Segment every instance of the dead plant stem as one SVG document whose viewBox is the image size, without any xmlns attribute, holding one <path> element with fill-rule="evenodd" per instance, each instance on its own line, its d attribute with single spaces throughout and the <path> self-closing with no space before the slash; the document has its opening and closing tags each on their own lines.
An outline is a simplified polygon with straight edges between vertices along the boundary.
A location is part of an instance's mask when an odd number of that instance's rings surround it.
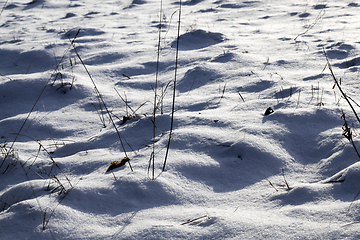
<svg viewBox="0 0 360 240">
<path fill-rule="evenodd" d="M 156 120 L 157 100 L 157 95 L 158 81 L 159 73 L 160 53 L 161 40 L 162 22 L 162 17 L 163 11 L 162 9 L 163 5 L 162 0 L 160 1 L 159 26 L 158 38 L 157 53 L 156 71 L 155 80 L 154 93 L 153 120 L 152 118 L 153 126 L 153 132 L 152 147 L 152 151 L 150 159 L 150 163 L 152 163 L 152 180 L 154 180 L 155 176 L 155 157 L 156 129 Z"/>
<path fill-rule="evenodd" d="M 328 69 L 329 67 L 330 72 L 335 83 L 342 95 L 349 105 L 358 121 L 360 124 L 360 119 L 357 114 L 355 110 L 350 102 L 348 97 L 347 96 L 343 91 L 338 81 L 335 76 L 328 58 L 324 48 L 323 47 L 323 51 L 326 58 Z"/>
<path fill-rule="evenodd" d="M 166 151 L 165 157 L 163 165 L 162 171 L 165 171 L 166 162 L 167 162 L 168 155 L 170 144 L 172 140 L 172 135 L 174 118 L 175 106 L 176 89 L 177 77 L 178 63 L 179 45 L 180 35 L 181 15 L 181 11 L 182 1 L 180 0 L 179 3 L 179 12 L 177 38 L 176 52 L 175 63 L 175 67 L 173 93 L 172 107 L 171 116 L 171 123 L 170 127 L 169 138 Z"/>
<path fill-rule="evenodd" d="M 79 54 L 74 43 L 74 41 L 72 41 L 71 44 L 72 45 L 75 52 L 75 53 L 79 59 L 89 77 L 92 82 L 93 85 L 96 93 L 98 97 L 103 105 L 106 111 L 111 122 L 115 129 L 121 144 L 123 150 L 126 157 L 128 157 L 125 147 L 123 143 L 121 135 L 118 129 L 117 128 L 115 123 L 112 117 L 110 112 L 107 107 L 105 102 L 101 95 L 100 91 L 98 89 L 94 80 L 91 75 L 82 59 Z M 133 169 L 130 163 L 130 161 L 128 161 L 128 162 L 132 172 L 133 170 Z M 79 29 L 77 35 L 80 31 L 80 29 Z"/>
</svg>

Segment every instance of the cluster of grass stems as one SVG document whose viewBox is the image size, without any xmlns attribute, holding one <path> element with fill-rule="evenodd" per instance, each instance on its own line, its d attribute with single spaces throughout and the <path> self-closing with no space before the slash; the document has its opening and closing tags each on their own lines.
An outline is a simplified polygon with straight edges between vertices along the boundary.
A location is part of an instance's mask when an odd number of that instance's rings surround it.
<svg viewBox="0 0 360 240">
<path fill-rule="evenodd" d="M 62 57 L 56 64 L 55 68 L 45 85 L 41 91 L 18 131 L 11 142 L 6 142 L 0 146 L 2 159 L 0 163 L 0 169 L 4 169 L 2 174 L 10 173 L 15 167 L 18 162 L 24 172 L 36 200 L 39 208 L 43 213 L 43 222 L 42 226 L 43 230 L 49 229 L 54 239 L 54 237 L 48 224 L 54 214 L 56 209 L 64 199 L 75 186 L 66 174 L 61 169 L 52 156 L 50 151 L 43 145 L 41 141 L 22 134 L 24 128 L 29 120 L 46 88 L 50 85 L 54 85 L 56 81 L 60 82 L 60 88 L 65 94 L 67 86 L 71 90 L 75 81 L 75 77 L 69 82 L 65 82 L 61 72 L 66 54 L 72 49 L 86 72 L 94 87 L 98 102 L 97 107 L 94 105 L 104 128 L 106 127 L 104 112 L 106 114 L 117 134 L 121 147 L 126 158 L 129 159 L 128 154 L 125 148 L 125 142 L 134 153 L 132 148 L 122 135 L 115 122 L 114 117 L 118 118 L 108 108 L 94 80 L 82 59 L 76 47 L 76 39 L 82 29 L 79 29 L 72 40 L 69 37 L 69 45 Z M 47 190 L 53 193 L 57 192 L 60 197 L 56 206 L 52 209 L 42 207 L 34 189 L 31 183 L 29 173 L 33 173 L 43 179 L 45 178 L 33 168 L 34 164 L 40 156 L 40 152 L 44 152 L 50 160 L 51 166 L 48 171 L 44 171 L 50 181 L 48 185 Z M 153 128 L 152 150 L 149 163 L 149 171 L 151 165 L 151 179 L 155 180 L 156 130 L 156 116 L 159 110 L 163 114 L 163 99 L 165 95 L 166 89 L 170 86 L 171 82 L 162 88 L 161 94 L 158 94 L 159 90 L 158 84 L 161 42 L 162 20 L 162 2 L 161 0 L 160 13 L 160 21 L 158 42 L 156 76 L 154 89 L 154 98 L 152 118 Z M 175 106 L 176 87 L 178 63 L 181 15 L 181 0 L 180 0 L 178 25 L 176 54 L 174 80 L 172 81 L 173 87 L 173 92 L 169 136 L 162 168 L 165 172 L 166 163 L 168 158 L 170 144 L 172 140 Z M 21 163 L 15 152 L 14 146 L 20 136 L 29 138 L 38 145 L 38 149 L 33 161 Z M 128 105 L 126 95 L 124 99 L 115 88 L 118 95 L 125 104 L 127 113 L 122 120 L 123 125 L 128 120 L 137 116 L 136 111 L 146 103 L 134 110 Z M 55 168 L 62 174 L 61 179 L 55 172 Z M 74 64 L 70 57 L 70 67 L 77 63 L 74 58 Z M 133 170 L 130 161 L 127 161 L 132 172 Z M 50 183 L 55 183 L 54 187 L 50 190 Z M 0 13 L 1 16 L 7 2 L 6 2 Z"/>
<path fill-rule="evenodd" d="M 4 168 L 2 174 L 12 171 L 19 160 L 14 150 L 14 145 L 20 136 L 29 138 L 38 144 L 38 150 L 33 162 L 29 164 L 26 162 L 19 164 L 23 170 L 35 197 L 38 205 L 43 214 L 43 230 L 47 229 L 49 221 L 55 213 L 57 207 L 75 186 L 66 174 L 61 169 L 45 146 L 41 142 L 30 137 L 22 134 L 23 129 L 28 121 L 43 93 L 51 81 L 60 81 L 60 88 L 62 89 L 69 85 L 72 89 L 75 79 L 74 77 L 71 83 L 63 82 L 60 66 L 64 59 L 67 52 L 72 48 L 86 72 L 94 87 L 98 102 L 98 107 L 97 111 L 104 128 L 106 127 L 104 114 L 105 112 L 116 132 L 125 157 L 129 159 L 124 143 L 134 152 L 130 145 L 122 135 L 117 126 L 114 117 L 119 118 L 108 109 L 105 101 L 100 92 L 95 81 L 91 75 L 76 48 L 76 39 L 81 30 L 79 29 L 74 38 L 69 40 L 69 46 L 56 66 L 54 70 L 26 117 L 19 130 L 10 144 L 6 143 L 0 145 L 0 153 L 2 157 L 0 164 L 0 169 Z M 181 9 L 182 1 L 179 1 L 177 35 L 175 61 L 174 79 L 165 86 L 159 95 L 159 70 L 160 58 L 163 9 L 161 0 L 160 2 L 159 27 L 157 49 L 156 72 L 155 76 L 153 108 L 151 121 L 153 125 L 152 134 L 152 148 L 149 161 L 148 172 L 152 180 L 155 180 L 156 136 L 157 131 L 156 120 L 158 112 L 163 113 L 162 106 L 166 90 L 172 83 L 173 87 L 172 94 L 170 126 L 168 136 L 165 155 L 162 166 L 162 171 L 165 171 L 169 154 L 170 144 L 173 138 L 174 118 L 175 107 L 178 64 L 181 16 Z M 51 166 L 49 170 L 46 174 L 51 181 L 56 186 L 49 192 L 53 193 L 57 192 L 60 198 L 56 206 L 52 209 L 42 207 L 30 182 L 29 172 L 31 172 L 43 178 L 32 166 L 38 158 L 41 152 L 45 152 L 51 162 Z M 341 83 L 335 76 L 328 58 L 324 49 L 324 54 L 326 58 L 327 65 L 335 84 L 333 85 L 338 88 L 342 96 L 347 102 L 359 123 L 360 119 L 357 114 L 351 102 L 352 99 L 345 94 L 341 87 Z M 354 142 L 352 131 L 343 112 L 341 117 L 344 121 L 343 130 L 343 135 L 352 145 L 360 159 L 360 155 Z M 137 116 L 136 111 L 146 103 L 144 103 L 135 110 L 128 105 L 126 96 L 122 97 L 116 89 L 114 89 L 126 106 L 126 115 L 122 120 L 123 125 L 128 120 Z M 311 26 L 303 33 L 298 35 L 295 40 L 307 32 L 320 20 L 323 15 L 323 9 Z M 318 107 L 323 105 L 322 100 L 323 90 L 320 97 L 320 89 L 318 85 Z M 208 214 L 182 223 L 182 225 L 187 224 L 206 217 L 208 218 Z M 284 169 L 282 173 L 287 190 L 292 190 L 285 178 Z M 283 99 L 285 98 L 284 93 L 284 89 L 280 89 L 279 96 Z M 220 102 L 225 93 L 226 83 L 222 89 Z M 61 172 L 62 178 L 56 175 L 54 168 Z M 294 94 L 293 88 L 291 86 L 289 99 Z M 0 13 L 0 17 L 7 3 L 7 0 Z M 127 161 L 132 172 L 133 170 L 130 161 Z M 268 180 L 271 186 L 278 191 L 272 183 Z M 240 98 L 245 101 L 239 91 Z M 278 101 L 278 93 L 275 94 Z M 69 65 L 73 66 L 71 60 Z"/>
<path fill-rule="evenodd" d="M 161 42 L 162 20 L 162 0 L 160 1 L 159 26 L 159 30 L 157 50 L 157 60 L 155 80 L 154 95 L 154 101 L 152 118 L 153 126 L 153 131 L 152 150 L 149 162 L 149 171 L 151 167 L 152 172 L 151 177 L 154 181 L 155 177 L 155 156 L 156 134 L 156 114 L 159 108 L 158 107 L 158 84 L 159 70 Z M 173 85 L 172 105 L 171 110 L 171 117 L 169 134 L 168 141 L 166 147 L 166 151 L 164 160 L 162 168 L 162 171 L 165 171 L 165 169 L 169 153 L 170 145 L 172 138 L 174 119 L 175 105 L 176 95 L 177 73 L 178 69 L 179 49 L 180 32 L 181 18 L 181 13 L 182 1 L 180 0 L 179 3 L 178 16 L 177 37 L 176 44 L 175 65 Z M 160 102 L 162 102 L 164 93 L 160 96 Z"/>
</svg>

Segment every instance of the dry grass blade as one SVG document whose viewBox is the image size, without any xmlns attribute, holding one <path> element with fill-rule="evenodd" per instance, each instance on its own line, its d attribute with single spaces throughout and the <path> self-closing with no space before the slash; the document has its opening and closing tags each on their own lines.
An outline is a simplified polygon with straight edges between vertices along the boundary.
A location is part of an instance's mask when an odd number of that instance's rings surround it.
<svg viewBox="0 0 360 240">
<path fill-rule="evenodd" d="M 289 185 L 285 178 L 284 169 L 282 169 L 282 173 L 285 184 L 288 191 L 292 190 L 292 189 Z"/>
<path fill-rule="evenodd" d="M 341 226 L 341 228 L 350 226 L 355 224 L 359 224 L 360 222 L 360 221 L 355 221 L 357 222 L 354 222 Z"/>
<path fill-rule="evenodd" d="M 244 98 L 243 97 L 239 91 L 238 93 L 243 102 L 245 102 Z"/>
<path fill-rule="evenodd" d="M 139 119 L 141 118 L 136 114 L 137 111 L 147 103 L 150 101 L 146 101 L 144 102 L 138 107 L 134 110 L 133 109 L 128 103 L 126 96 L 125 94 L 125 99 L 123 98 L 117 90 L 117 89 L 114 88 L 116 92 L 123 102 L 124 102 L 126 106 L 126 116 L 123 116 L 123 117 L 122 121 L 118 116 L 114 115 L 117 118 L 123 122 L 120 124 L 124 124 L 126 121 L 136 117 Z M 127 109 L 130 109 L 132 113 L 133 114 L 129 114 L 128 110 Z"/>
<path fill-rule="evenodd" d="M 355 110 L 350 102 L 348 97 L 347 96 L 343 91 L 338 80 L 336 78 L 334 73 L 332 69 L 332 67 L 330 63 L 324 48 L 323 47 L 323 51 L 326 58 L 327 64 L 327 66 L 329 69 L 333 79 L 334 80 L 336 85 L 341 93 L 343 97 L 347 102 L 352 110 L 355 116 L 359 123 L 360 123 L 360 119 L 357 114 Z"/>
<path fill-rule="evenodd" d="M 169 136 L 166 152 L 164 161 L 162 171 L 165 171 L 166 162 L 167 162 L 168 155 L 170 144 L 172 140 L 173 122 L 174 118 L 175 106 L 176 86 L 177 82 L 177 77 L 178 63 L 179 45 L 180 35 L 181 15 L 181 11 L 182 1 L 180 0 L 179 3 L 179 15 L 177 31 L 176 51 L 175 64 L 175 68 L 174 81 L 172 106 L 171 117 L 171 122 Z"/>
<path fill-rule="evenodd" d="M 269 179 L 266 179 L 269 183 L 271 187 L 273 187 L 277 192 L 278 190 Z"/>
<path fill-rule="evenodd" d="M 349 204 L 348 213 L 349 213 L 352 205 L 356 199 L 357 199 L 360 194 L 360 191 L 359 191 L 352 201 L 350 205 Z"/>
<path fill-rule="evenodd" d="M 294 39 L 296 41 L 298 37 L 299 37 L 306 34 L 309 31 L 316 25 L 325 14 L 325 10 L 326 6 L 325 4 L 324 6 L 318 14 L 316 18 L 313 23 L 309 25 L 307 29 L 302 33 L 297 35 Z"/>
<path fill-rule="evenodd" d="M 1 16 L 7 4 L 8 0 L 6 0 L 6 1 L 3 6 L 2 11 L 1 9 L 0 16 Z"/>
<path fill-rule="evenodd" d="M 150 158 L 149 164 L 151 164 L 152 164 L 152 180 L 156 179 L 155 178 L 155 150 L 156 124 L 156 120 L 157 100 L 157 95 L 158 81 L 159 73 L 160 53 L 161 38 L 162 24 L 162 19 L 163 5 L 162 0 L 160 2 L 159 31 L 158 39 L 157 52 L 156 74 L 155 79 L 154 95 L 153 112 L 152 123 L 153 121 L 153 131 L 152 148 L 152 152 Z M 150 169 L 150 165 L 149 166 L 148 170 Z"/>
</svg>

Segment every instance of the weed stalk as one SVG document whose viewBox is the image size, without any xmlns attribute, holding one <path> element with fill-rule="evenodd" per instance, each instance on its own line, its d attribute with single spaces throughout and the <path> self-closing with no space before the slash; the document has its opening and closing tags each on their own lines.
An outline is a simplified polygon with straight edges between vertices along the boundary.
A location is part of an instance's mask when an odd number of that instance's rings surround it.
<svg viewBox="0 0 360 240">
<path fill-rule="evenodd" d="M 173 95 L 172 105 L 171 118 L 171 123 L 170 127 L 169 138 L 166 151 L 165 157 L 163 165 L 162 171 L 165 171 L 165 168 L 167 160 L 170 144 L 172 140 L 173 122 L 174 118 L 175 106 L 176 86 L 177 80 L 178 58 L 179 50 L 180 30 L 181 20 L 181 11 L 182 1 L 180 0 L 179 3 L 179 12 L 177 38 L 176 52 L 175 63 L 175 71 L 174 78 Z"/>
<path fill-rule="evenodd" d="M 156 133 L 156 120 L 157 100 L 157 95 L 158 81 L 159 73 L 160 53 L 161 40 L 162 22 L 162 14 L 163 10 L 162 9 L 163 5 L 162 0 L 160 1 L 159 26 L 157 52 L 156 73 L 155 78 L 154 94 L 153 119 L 152 118 L 153 126 L 153 131 L 152 148 L 152 152 L 150 158 L 150 162 L 148 163 L 152 164 L 152 180 L 154 180 L 155 176 L 155 145 L 156 139 L 155 141 Z M 149 168 L 150 170 L 150 164 L 149 166 L 148 170 Z"/>
<path fill-rule="evenodd" d="M 355 116 L 359 123 L 360 123 L 360 119 L 357 114 L 348 97 L 343 91 L 338 80 L 336 78 L 334 73 L 332 69 L 332 67 L 330 63 L 324 48 L 323 47 L 323 51 L 327 62 L 327 65 L 330 71 L 332 77 L 336 85 L 341 93 L 343 97 L 347 102 L 352 110 Z"/>
</svg>

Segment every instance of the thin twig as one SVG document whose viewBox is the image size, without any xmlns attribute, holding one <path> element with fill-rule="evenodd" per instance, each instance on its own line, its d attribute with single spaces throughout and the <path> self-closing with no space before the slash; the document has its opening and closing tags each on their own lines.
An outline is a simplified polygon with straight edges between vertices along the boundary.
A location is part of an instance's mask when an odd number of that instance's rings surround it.
<svg viewBox="0 0 360 240">
<path fill-rule="evenodd" d="M 162 171 L 165 171 L 165 168 L 169 150 L 170 144 L 172 140 L 173 123 L 175 108 L 175 103 L 176 89 L 177 77 L 178 61 L 179 45 L 180 33 L 181 15 L 181 11 L 182 1 L 180 0 L 179 3 L 179 17 L 178 22 L 177 41 L 176 49 L 175 68 L 175 74 L 174 79 L 173 96 L 172 106 L 171 119 L 171 123 L 170 127 L 169 138 L 166 151 L 165 158 L 163 166 Z"/>
<path fill-rule="evenodd" d="M 123 102 L 125 103 L 126 107 L 130 109 L 133 113 L 134 117 L 135 115 L 135 111 L 131 108 L 127 102 L 119 93 L 115 87 L 114 89 Z M 126 110 L 127 113 L 127 108 Z"/>
<path fill-rule="evenodd" d="M 219 102 L 220 103 L 224 96 L 226 88 L 227 83 L 226 82 L 221 92 L 222 95 L 221 96 Z"/>
<path fill-rule="evenodd" d="M 292 189 L 289 185 L 285 178 L 284 169 L 282 169 L 282 173 L 284 180 L 285 183 L 288 191 L 290 191 Z"/>
<path fill-rule="evenodd" d="M 298 37 L 299 37 L 306 34 L 309 31 L 316 25 L 325 14 L 325 9 L 326 5 L 325 5 L 318 14 L 316 18 L 312 24 L 310 24 L 308 28 L 302 33 L 297 35 L 294 39 L 296 41 Z"/>
<path fill-rule="evenodd" d="M 359 107 L 360 107 L 360 105 L 354 100 L 349 96 L 347 94 L 347 97 Z"/>
<path fill-rule="evenodd" d="M 357 114 L 355 110 L 349 100 L 347 96 L 343 91 L 339 83 L 334 74 L 330 63 L 324 48 L 323 46 L 323 51 L 326 58 L 327 64 L 328 67 L 335 83 L 342 95 L 349 105 L 358 121 L 360 124 L 360 119 Z"/>
<path fill-rule="evenodd" d="M 7 2 L 5 2 L 3 7 L 0 13 L 0 17 L 1 16 L 3 12 L 6 7 L 8 0 L 5 1 Z"/>
<path fill-rule="evenodd" d="M 239 91 L 238 93 L 243 102 L 245 102 L 244 98 L 243 97 Z"/>
<path fill-rule="evenodd" d="M 278 190 L 272 183 L 269 179 L 265 179 L 269 182 L 270 186 L 272 186 L 277 192 Z"/>
<path fill-rule="evenodd" d="M 355 221 L 357 222 L 354 222 L 341 226 L 342 227 L 340 228 L 345 227 L 355 224 L 359 224 L 360 222 L 360 221 Z"/>
<path fill-rule="evenodd" d="M 152 152 L 150 157 L 149 168 L 150 170 L 150 165 L 152 162 L 152 180 L 154 180 L 155 176 L 155 145 L 156 139 L 155 141 L 156 133 L 156 120 L 157 100 L 157 96 L 158 80 L 159 72 L 160 54 L 161 38 L 162 24 L 163 4 L 162 0 L 160 2 L 160 6 L 159 27 L 158 39 L 157 54 L 156 74 L 155 79 L 154 95 L 153 120 L 152 118 L 153 126 L 153 131 L 152 148 Z"/>
<path fill-rule="evenodd" d="M 70 192 L 70 191 L 74 189 L 74 188 L 80 181 L 79 179 L 70 189 L 66 190 L 65 194 L 62 196 L 57 204 L 54 208 L 55 209 L 50 209 L 51 211 L 50 215 L 46 221 L 45 220 L 45 215 L 44 217 L 44 221 L 46 222 L 43 222 L 43 230 L 45 230 L 51 218 L 55 213 L 56 208 L 58 207 L 65 198 Z"/>
<path fill-rule="evenodd" d="M 348 213 L 349 213 L 352 205 L 356 199 L 357 199 L 360 194 L 360 191 L 359 191 L 352 201 L 350 205 L 349 204 Z"/>
</svg>

